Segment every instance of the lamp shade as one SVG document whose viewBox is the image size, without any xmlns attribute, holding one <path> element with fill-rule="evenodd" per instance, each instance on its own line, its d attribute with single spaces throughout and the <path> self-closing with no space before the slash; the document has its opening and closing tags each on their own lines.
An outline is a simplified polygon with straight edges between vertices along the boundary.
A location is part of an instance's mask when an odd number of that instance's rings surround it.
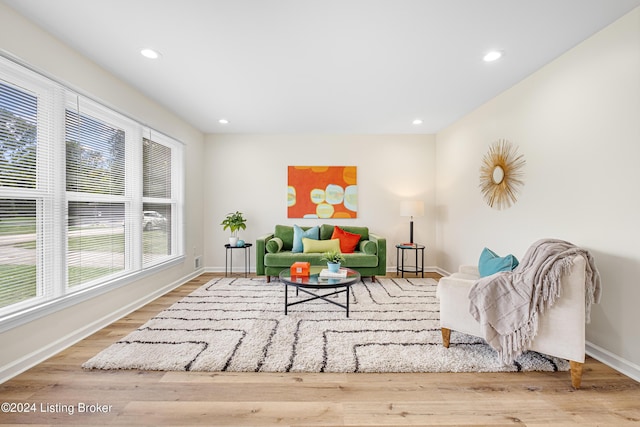
<svg viewBox="0 0 640 427">
<path fill-rule="evenodd" d="M 400 215 L 402 216 L 419 217 L 424 215 L 424 201 L 407 200 L 405 201 L 401 201 L 400 208 Z"/>
</svg>

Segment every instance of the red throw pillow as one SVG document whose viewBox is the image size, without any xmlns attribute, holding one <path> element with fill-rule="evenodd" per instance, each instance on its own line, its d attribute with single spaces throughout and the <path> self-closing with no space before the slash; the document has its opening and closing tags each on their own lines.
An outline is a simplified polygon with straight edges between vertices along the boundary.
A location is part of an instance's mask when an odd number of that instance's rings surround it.
<svg viewBox="0 0 640 427">
<path fill-rule="evenodd" d="M 334 230 L 331 239 L 339 239 L 340 243 L 340 251 L 343 253 L 353 253 L 359 242 L 361 237 L 359 234 L 351 233 L 346 231 L 342 229 L 337 226 L 334 226 Z"/>
</svg>

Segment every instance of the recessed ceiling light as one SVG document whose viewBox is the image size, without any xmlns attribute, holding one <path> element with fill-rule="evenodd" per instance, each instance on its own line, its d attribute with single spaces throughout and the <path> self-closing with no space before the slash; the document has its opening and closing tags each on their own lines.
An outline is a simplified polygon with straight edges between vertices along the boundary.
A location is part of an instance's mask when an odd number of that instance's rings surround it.
<svg viewBox="0 0 640 427">
<path fill-rule="evenodd" d="M 413 120 L 412 124 L 415 125 L 419 125 L 423 123 L 423 120 L 419 119 L 414 119 L 416 120 Z"/>
<path fill-rule="evenodd" d="M 145 48 L 140 50 L 140 54 L 145 57 L 149 59 L 158 59 L 161 55 L 159 52 L 149 48 Z"/>
<path fill-rule="evenodd" d="M 229 120 L 225 119 L 219 119 L 218 121 L 219 123 L 224 125 L 229 124 Z"/>
<path fill-rule="evenodd" d="M 491 62 L 496 60 L 502 57 L 503 53 L 500 51 L 489 51 L 483 58 L 483 60 L 486 62 Z"/>
</svg>

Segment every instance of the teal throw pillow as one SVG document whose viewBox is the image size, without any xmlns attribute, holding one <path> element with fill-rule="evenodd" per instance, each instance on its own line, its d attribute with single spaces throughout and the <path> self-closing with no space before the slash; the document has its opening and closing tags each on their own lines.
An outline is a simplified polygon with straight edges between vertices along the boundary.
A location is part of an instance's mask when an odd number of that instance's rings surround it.
<svg viewBox="0 0 640 427">
<path fill-rule="evenodd" d="M 479 272 L 481 277 L 486 277 L 501 271 L 512 271 L 519 263 L 515 256 L 510 254 L 506 256 L 502 257 L 499 256 L 488 248 L 484 248 L 480 256 L 478 266 Z"/>
<path fill-rule="evenodd" d="M 266 249 L 268 253 L 276 253 L 278 252 L 282 249 L 283 245 L 283 240 L 277 237 L 273 237 L 268 241 L 266 245 Z"/>
<path fill-rule="evenodd" d="M 297 253 L 303 252 L 303 247 L 302 238 L 307 238 L 317 240 L 319 239 L 319 227 L 315 226 L 305 231 L 297 225 L 293 225 L 294 231 L 292 252 Z"/>
</svg>

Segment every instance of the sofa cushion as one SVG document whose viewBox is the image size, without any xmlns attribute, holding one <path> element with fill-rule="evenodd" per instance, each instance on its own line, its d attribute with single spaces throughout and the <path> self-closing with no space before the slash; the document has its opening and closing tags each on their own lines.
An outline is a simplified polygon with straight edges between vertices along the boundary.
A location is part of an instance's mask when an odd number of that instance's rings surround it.
<svg viewBox="0 0 640 427">
<path fill-rule="evenodd" d="M 358 234 L 348 232 L 344 230 L 337 226 L 335 226 L 331 239 L 339 239 L 340 245 L 340 251 L 343 253 L 353 253 L 361 240 L 361 236 Z"/>
<path fill-rule="evenodd" d="M 303 250 L 304 253 L 323 253 L 329 251 L 340 251 L 340 242 L 338 239 L 324 240 L 318 240 L 306 238 L 302 238 Z"/>
<path fill-rule="evenodd" d="M 511 271 L 518 265 L 518 261 L 514 256 L 510 254 L 504 257 L 499 256 L 488 248 L 484 248 L 479 258 L 478 269 L 481 277 L 486 277 L 501 271 Z"/>
<path fill-rule="evenodd" d="M 290 267 L 293 263 L 298 261 L 305 262 L 310 262 L 311 266 L 322 267 L 326 267 L 326 261 L 322 260 L 322 253 L 293 253 L 290 251 L 281 251 L 277 253 L 266 253 L 264 256 L 264 263 L 266 267 L 286 269 Z M 341 263 L 343 267 L 355 268 L 378 267 L 378 255 L 371 255 L 360 252 L 355 252 L 352 254 L 344 254 L 345 262 Z"/>
<path fill-rule="evenodd" d="M 341 228 L 345 231 L 352 233 L 361 235 L 361 240 L 369 240 L 369 232 L 368 227 L 350 226 L 342 226 Z M 323 240 L 330 239 L 333 234 L 334 229 L 334 225 L 324 224 L 320 228 L 320 239 Z"/>
<path fill-rule="evenodd" d="M 281 250 L 283 246 L 283 242 L 280 238 L 276 237 L 272 237 L 266 244 L 266 251 L 270 253 L 276 253 L 280 251 Z"/>
<path fill-rule="evenodd" d="M 293 237 L 292 252 L 303 252 L 303 246 L 302 239 L 307 238 L 317 240 L 319 237 L 319 227 L 315 226 L 307 229 L 304 229 L 297 225 L 293 225 Z"/>
<path fill-rule="evenodd" d="M 359 244 L 359 250 L 362 252 L 366 254 L 372 255 L 376 255 L 377 253 L 377 244 L 374 242 L 370 240 L 361 240 Z"/>
<path fill-rule="evenodd" d="M 367 254 L 360 252 L 355 252 L 351 254 L 344 254 L 345 261 L 341 263 L 341 267 L 355 268 L 374 267 L 378 267 L 378 255 L 373 255 Z"/>
<path fill-rule="evenodd" d="M 283 243 L 283 247 L 282 250 L 287 251 L 291 251 L 293 244 L 293 227 L 285 225 L 276 225 L 275 227 L 274 236 L 281 239 Z"/>
</svg>

